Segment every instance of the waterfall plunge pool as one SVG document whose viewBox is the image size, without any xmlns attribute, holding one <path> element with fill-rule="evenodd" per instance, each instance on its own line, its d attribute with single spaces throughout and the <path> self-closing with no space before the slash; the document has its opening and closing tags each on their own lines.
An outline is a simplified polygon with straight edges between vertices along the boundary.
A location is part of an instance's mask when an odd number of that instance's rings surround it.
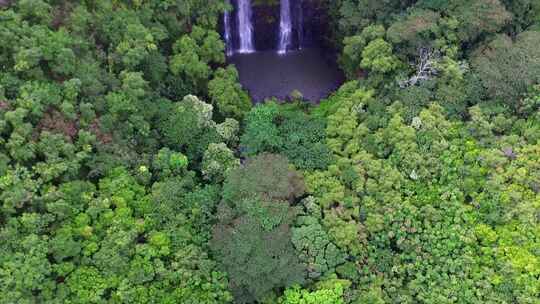
<svg viewBox="0 0 540 304">
<path fill-rule="evenodd" d="M 300 91 L 305 99 L 315 103 L 326 97 L 340 86 L 344 78 L 336 63 L 328 60 L 325 56 L 324 50 L 317 48 L 307 48 L 302 50 L 290 51 L 285 54 L 279 54 L 275 51 L 263 51 L 246 54 L 234 54 L 228 58 L 229 63 L 234 64 L 238 70 L 240 81 L 244 89 L 248 91 L 254 102 L 263 102 L 266 98 L 275 97 L 284 101 L 294 89 Z"/>
</svg>

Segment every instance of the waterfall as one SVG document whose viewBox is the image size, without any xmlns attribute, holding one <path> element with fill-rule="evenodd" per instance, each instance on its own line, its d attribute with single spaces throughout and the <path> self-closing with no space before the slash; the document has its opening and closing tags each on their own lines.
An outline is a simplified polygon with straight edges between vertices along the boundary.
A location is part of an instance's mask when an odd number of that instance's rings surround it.
<svg viewBox="0 0 540 304">
<path fill-rule="evenodd" d="M 230 12 L 225 10 L 223 18 L 224 30 L 224 38 L 226 46 L 226 52 L 227 56 L 231 56 L 234 52 L 232 42 L 231 30 L 230 19 Z"/>
<path fill-rule="evenodd" d="M 287 52 L 291 45 L 292 32 L 291 11 L 290 0 L 281 0 L 280 26 L 279 41 L 278 53 L 283 54 Z"/>
<path fill-rule="evenodd" d="M 252 14 L 251 4 L 251 0 L 238 0 L 238 28 L 239 34 L 240 46 L 238 50 L 239 53 L 250 53 L 255 51 L 254 47 L 253 38 L 253 28 L 251 20 Z"/>
</svg>

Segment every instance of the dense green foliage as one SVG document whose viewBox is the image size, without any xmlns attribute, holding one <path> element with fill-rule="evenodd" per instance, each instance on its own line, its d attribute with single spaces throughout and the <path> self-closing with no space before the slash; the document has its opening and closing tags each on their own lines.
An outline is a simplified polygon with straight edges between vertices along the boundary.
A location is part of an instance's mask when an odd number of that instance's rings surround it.
<svg viewBox="0 0 540 304">
<path fill-rule="evenodd" d="M 260 154 L 242 167 L 230 172 L 224 185 L 223 196 L 224 200 L 218 211 L 219 223 L 215 226 L 212 245 L 218 253 L 220 265 L 231 275 L 231 285 L 237 302 L 246 303 L 264 299 L 273 290 L 303 281 L 303 266 L 296 255 L 291 240 L 291 225 L 297 213 L 293 207 L 289 206 L 289 202 L 302 195 L 305 189 L 301 177 L 295 172 L 288 168 L 287 159 L 282 156 L 269 154 Z"/>
<path fill-rule="evenodd" d="M 330 154 L 328 149 L 324 144 L 326 136 L 324 131 L 325 127 L 325 121 L 319 118 L 310 117 L 306 114 L 298 109 L 294 104 L 290 110 L 287 106 L 280 109 L 280 106 L 274 102 L 269 102 L 256 108 L 249 112 L 245 120 L 246 125 L 244 133 L 241 138 L 241 147 L 244 155 L 248 156 L 252 156 L 262 152 L 280 153 L 288 157 L 291 162 L 299 168 L 304 169 L 312 169 L 323 168 L 327 166 L 330 160 Z"/>
<path fill-rule="evenodd" d="M 320 0 L 332 18 L 326 39 L 339 52 L 339 62 L 348 82 L 318 105 L 298 102 L 286 104 L 273 100 L 254 106 L 239 82 L 238 70 L 227 65 L 219 29 L 220 14 L 231 6 L 225 0 L 128 0 L 102 1 L 21 0 L 0 2 L 0 154 L 0 303 L 208 303 L 319 304 L 447 303 L 540 304 L 540 25 L 540 1 L 530 0 L 336 0 Z"/>
</svg>

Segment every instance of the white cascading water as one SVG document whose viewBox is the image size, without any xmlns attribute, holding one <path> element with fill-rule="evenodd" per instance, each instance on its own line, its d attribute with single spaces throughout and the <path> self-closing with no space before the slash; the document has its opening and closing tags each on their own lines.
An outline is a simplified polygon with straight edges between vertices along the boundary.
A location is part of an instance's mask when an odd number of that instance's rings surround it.
<svg viewBox="0 0 540 304">
<path fill-rule="evenodd" d="M 285 54 L 291 46 L 292 42 L 291 40 L 292 36 L 292 30 L 291 11 L 290 0 L 281 0 L 280 21 L 279 43 L 278 50 L 278 54 Z"/>
<path fill-rule="evenodd" d="M 251 19 L 252 15 L 251 0 L 238 0 L 238 11 L 237 9 L 238 17 L 238 26 L 240 46 L 239 45 L 238 53 L 251 53 L 255 51 L 253 40 L 253 27 Z"/>
<path fill-rule="evenodd" d="M 223 18 L 224 30 L 224 37 L 227 57 L 233 55 L 234 51 L 233 52 L 232 38 L 231 33 L 230 16 L 230 12 L 225 10 Z"/>
</svg>

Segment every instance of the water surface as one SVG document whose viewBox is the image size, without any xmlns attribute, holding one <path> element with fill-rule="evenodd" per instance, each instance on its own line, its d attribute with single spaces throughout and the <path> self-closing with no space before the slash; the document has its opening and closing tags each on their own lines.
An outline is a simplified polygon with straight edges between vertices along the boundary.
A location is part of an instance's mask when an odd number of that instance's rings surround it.
<svg viewBox="0 0 540 304">
<path fill-rule="evenodd" d="M 313 102 L 317 102 L 326 97 L 342 83 L 343 77 L 335 62 L 331 62 L 325 58 L 323 50 L 314 48 L 292 51 L 285 54 L 278 54 L 274 51 L 257 52 L 249 54 L 236 54 L 228 58 L 230 63 L 235 64 L 239 72 L 240 82 L 255 102 L 260 102 L 269 97 L 276 97 L 280 99 L 284 99 L 289 96 L 292 91 L 297 90 L 301 92 L 305 98 Z"/>
</svg>

